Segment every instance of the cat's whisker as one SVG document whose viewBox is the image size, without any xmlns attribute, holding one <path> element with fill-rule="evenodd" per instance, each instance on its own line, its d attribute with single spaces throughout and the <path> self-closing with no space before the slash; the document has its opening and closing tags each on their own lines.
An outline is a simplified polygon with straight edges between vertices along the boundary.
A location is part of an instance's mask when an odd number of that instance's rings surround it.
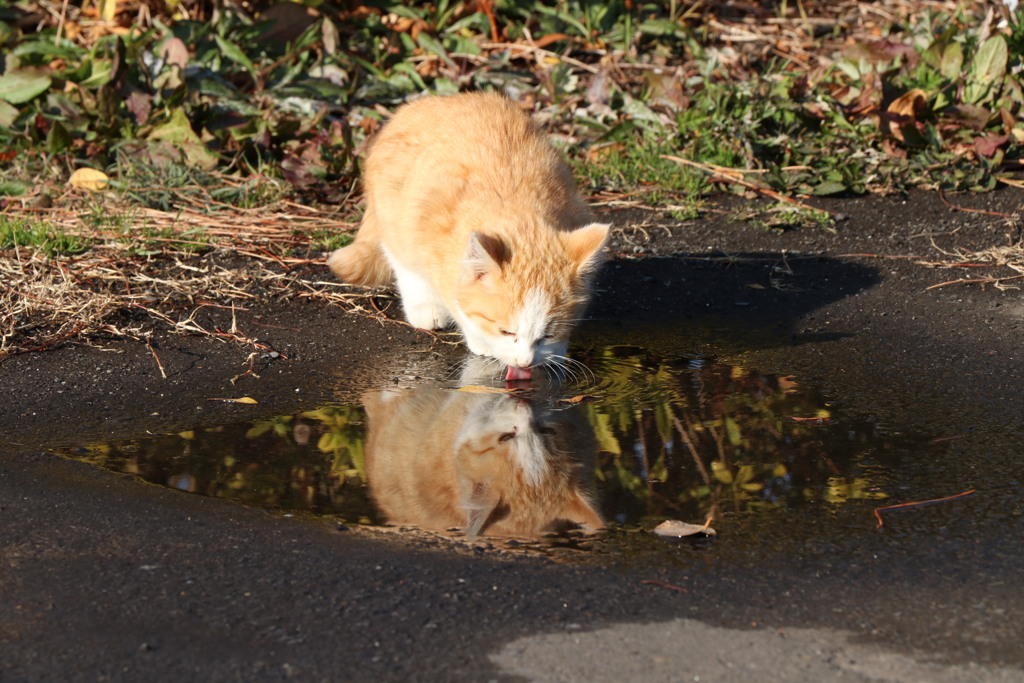
<svg viewBox="0 0 1024 683">
<path fill-rule="evenodd" d="M 543 367 L 549 375 L 559 383 L 565 383 L 566 377 L 571 376 L 571 374 L 562 362 L 557 358 L 551 357 Z"/>
<path fill-rule="evenodd" d="M 571 377 L 576 383 L 596 383 L 596 377 L 592 371 L 583 363 L 575 359 L 565 356 L 551 356 L 553 366 L 557 365 L 566 376 Z"/>
</svg>

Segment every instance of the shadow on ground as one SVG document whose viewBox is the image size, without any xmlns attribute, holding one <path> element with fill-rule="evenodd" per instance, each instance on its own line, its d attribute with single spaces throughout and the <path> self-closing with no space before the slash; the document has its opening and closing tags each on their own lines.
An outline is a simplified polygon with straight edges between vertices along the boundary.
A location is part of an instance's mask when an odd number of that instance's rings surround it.
<svg viewBox="0 0 1024 683">
<path fill-rule="evenodd" d="M 882 280 L 877 267 L 831 258 L 754 252 L 726 255 L 686 254 L 672 257 L 614 261 L 606 266 L 597 280 L 595 298 L 588 317 L 588 326 L 578 337 L 588 337 L 592 328 L 602 329 L 613 338 L 619 330 L 636 343 L 637 335 L 664 341 L 689 341 L 695 350 L 705 344 L 751 350 L 834 340 L 849 336 L 854 330 L 829 329 L 827 322 L 816 318 L 816 311 L 876 285 Z"/>
</svg>

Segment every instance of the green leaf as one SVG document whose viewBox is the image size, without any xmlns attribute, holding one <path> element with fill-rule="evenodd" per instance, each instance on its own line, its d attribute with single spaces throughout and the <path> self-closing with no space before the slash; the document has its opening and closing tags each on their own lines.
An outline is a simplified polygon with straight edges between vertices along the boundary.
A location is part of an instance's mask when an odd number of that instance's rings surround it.
<svg viewBox="0 0 1024 683">
<path fill-rule="evenodd" d="M 64 59 L 70 63 L 79 61 L 86 50 L 70 44 L 63 44 L 55 45 L 52 41 L 38 40 L 32 40 L 16 46 L 11 52 L 18 57 L 37 57 L 42 60 L 49 61 L 56 59 Z"/>
<path fill-rule="evenodd" d="M 247 70 L 251 75 L 255 76 L 256 71 L 255 67 L 251 61 L 239 47 L 218 35 L 215 35 L 215 39 L 219 47 L 224 55 Z"/>
<path fill-rule="evenodd" d="M 12 127 L 19 113 L 19 110 L 0 98 L 0 127 L 7 128 Z"/>
<path fill-rule="evenodd" d="M 979 48 L 971 65 L 971 77 L 991 83 L 1002 78 L 1005 73 L 1008 59 L 1008 51 L 1005 39 L 1002 35 L 995 35 L 986 40 Z"/>
<path fill-rule="evenodd" d="M 993 85 L 1002 79 L 1006 72 L 1008 57 L 1007 45 L 1003 36 L 997 35 L 989 38 L 980 46 L 971 64 L 966 80 L 964 99 L 971 103 L 981 103 L 990 98 L 992 94 Z"/>
<path fill-rule="evenodd" d="M 11 197 L 19 196 L 27 194 L 32 189 L 32 185 L 30 183 L 22 181 L 5 181 L 0 183 L 0 196 Z"/>
<path fill-rule="evenodd" d="M 25 68 L 8 72 L 0 77 L 0 100 L 4 100 L 11 104 L 19 104 L 27 102 L 46 91 L 52 83 L 51 77 L 42 69 L 32 68 Z"/>
<path fill-rule="evenodd" d="M 844 183 L 830 180 L 826 180 L 814 186 L 813 190 L 814 194 L 819 196 L 835 194 L 843 192 L 847 189 L 846 185 Z"/>
<path fill-rule="evenodd" d="M 960 43 L 952 43 L 943 51 L 940 67 L 940 71 L 943 76 L 953 82 L 959 78 L 963 63 L 963 55 Z"/>
<path fill-rule="evenodd" d="M 150 141 L 171 143 L 181 150 L 189 164 L 206 169 L 214 167 L 217 162 L 217 156 L 209 150 L 192 128 L 190 123 L 183 109 L 179 108 L 173 111 L 168 121 L 158 126 L 154 127 L 147 137 Z"/>
<path fill-rule="evenodd" d="M 417 35 L 416 42 L 426 51 L 434 54 L 441 58 L 450 68 L 457 71 L 458 68 L 449 56 L 443 45 L 432 36 L 423 30 Z"/>
<path fill-rule="evenodd" d="M 47 151 L 52 154 L 60 153 L 69 147 L 72 141 L 71 135 L 60 121 L 53 121 L 47 136 Z"/>
</svg>

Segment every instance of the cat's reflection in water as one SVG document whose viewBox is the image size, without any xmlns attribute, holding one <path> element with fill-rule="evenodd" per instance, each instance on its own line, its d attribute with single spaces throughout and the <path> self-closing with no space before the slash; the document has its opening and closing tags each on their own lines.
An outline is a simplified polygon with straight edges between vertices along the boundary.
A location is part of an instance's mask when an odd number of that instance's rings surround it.
<svg viewBox="0 0 1024 683">
<path fill-rule="evenodd" d="M 430 529 L 464 528 L 468 535 L 536 537 L 546 533 L 573 529 L 596 530 L 603 526 L 602 519 L 580 485 L 584 468 L 575 453 L 585 458 L 594 454 L 594 437 L 579 409 L 544 409 L 514 395 L 473 393 L 429 388 L 380 390 L 364 395 L 368 424 L 365 458 L 371 496 L 390 522 L 411 524 Z"/>
</svg>

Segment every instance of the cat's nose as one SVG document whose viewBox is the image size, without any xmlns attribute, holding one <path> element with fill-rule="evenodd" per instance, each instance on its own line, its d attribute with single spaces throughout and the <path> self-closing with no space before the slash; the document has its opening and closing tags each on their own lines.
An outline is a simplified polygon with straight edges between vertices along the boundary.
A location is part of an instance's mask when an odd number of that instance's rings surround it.
<svg viewBox="0 0 1024 683">
<path fill-rule="evenodd" d="M 514 365 L 525 368 L 535 365 L 536 361 L 536 354 L 534 349 L 528 349 L 526 350 L 517 350 L 514 356 Z"/>
</svg>

